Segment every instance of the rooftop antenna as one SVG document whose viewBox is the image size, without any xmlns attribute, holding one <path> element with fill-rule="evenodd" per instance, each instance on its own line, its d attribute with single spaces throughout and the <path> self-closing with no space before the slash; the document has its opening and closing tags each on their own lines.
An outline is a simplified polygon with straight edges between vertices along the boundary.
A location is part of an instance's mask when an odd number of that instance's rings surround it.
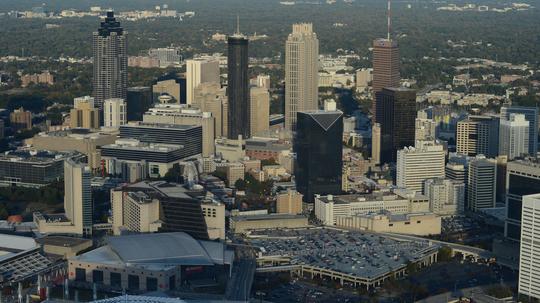
<svg viewBox="0 0 540 303">
<path fill-rule="evenodd" d="M 391 38 L 391 0 L 388 0 L 387 9 L 387 40 L 390 40 Z"/>
<path fill-rule="evenodd" d="M 237 21 L 236 34 L 239 35 L 240 35 L 240 27 L 239 14 L 237 14 Z"/>
</svg>

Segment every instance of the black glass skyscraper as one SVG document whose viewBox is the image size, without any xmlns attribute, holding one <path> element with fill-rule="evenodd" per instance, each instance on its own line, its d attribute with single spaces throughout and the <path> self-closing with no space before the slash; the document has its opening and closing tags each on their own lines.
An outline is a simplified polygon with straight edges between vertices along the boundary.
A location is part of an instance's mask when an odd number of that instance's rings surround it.
<svg viewBox="0 0 540 303">
<path fill-rule="evenodd" d="M 382 163 L 395 162 L 397 150 L 407 146 L 414 146 L 415 132 L 416 104 L 416 91 L 405 88 L 384 88 L 376 94 L 376 109 L 375 122 L 381 124 L 381 153 L 380 158 Z"/>
<path fill-rule="evenodd" d="M 296 186 L 297 190 L 304 195 L 304 201 L 312 203 L 315 194 L 340 194 L 342 190 L 342 156 L 343 114 L 339 111 L 305 111 L 297 113 L 297 126 L 294 141 L 294 152 L 296 153 L 295 168 Z"/>
<path fill-rule="evenodd" d="M 237 33 L 228 37 L 228 83 L 227 87 L 228 107 L 228 132 L 227 137 L 230 139 L 237 139 L 240 134 L 244 138 L 250 137 L 250 97 L 248 71 L 248 39 L 242 35 Z"/>
<path fill-rule="evenodd" d="M 131 87 L 127 89 L 127 117 L 128 121 L 142 121 L 143 114 L 151 107 L 152 103 L 152 92 L 151 87 Z"/>
<path fill-rule="evenodd" d="M 123 29 L 115 18 L 113 12 L 107 12 L 107 16 L 100 26 L 97 31 L 93 33 L 93 42 L 92 46 L 93 54 L 93 95 L 96 106 L 102 110 L 103 101 L 110 98 L 119 98 L 126 99 L 127 89 L 127 34 Z"/>
</svg>

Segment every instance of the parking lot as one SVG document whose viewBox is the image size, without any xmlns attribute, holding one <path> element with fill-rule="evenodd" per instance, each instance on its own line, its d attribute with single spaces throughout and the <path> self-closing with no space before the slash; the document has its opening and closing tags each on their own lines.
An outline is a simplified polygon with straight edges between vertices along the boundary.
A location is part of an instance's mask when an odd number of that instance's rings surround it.
<svg viewBox="0 0 540 303">
<path fill-rule="evenodd" d="M 320 268 L 328 269 L 369 279 L 376 278 L 403 267 L 406 263 L 415 261 L 424 257 L 428 254 L 438 250 L 437 246 L 430 246 L 428 241 L 397 241 L 373 234 L 322 228 L 311 228 L 313 229 L 273 230 L 259 231 L 252 234 L 257 236 L 266 235 L 266 237 L 249 239 L 251 245 L 259 247 L 263 256 L 268 257 L 281 257 L 285 256 L 290 258 L 290 264 L 305 264 Z"/>
</svg>

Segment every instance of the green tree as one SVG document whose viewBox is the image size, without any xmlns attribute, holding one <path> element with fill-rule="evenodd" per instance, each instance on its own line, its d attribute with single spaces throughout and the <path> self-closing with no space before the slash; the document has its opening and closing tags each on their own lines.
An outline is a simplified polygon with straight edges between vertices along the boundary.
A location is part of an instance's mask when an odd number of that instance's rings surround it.
<svg viewBox="0 0 540 303">
<path fill-rule="evenodd" d="M 3 205 L 0 205 L 0 219 L 5 220 L 9 215 L 7 210 L 5 206 L 5 205 L 1 204 Z"/>
<path fill-rule="evenodd" d="M 278 164 L 275 160 L 274 158 L 268 158 L 270 159 L 265 159 L 261 160 L 261 166 L 276 165 Z"/>
<path fill-rule="evenodd" d="M 236 189 L 242 191 L 246 190 L 247 186 L 247 185 L 246 181 L 242 179 L 238 179 L 235 183 L 234 185 Z"/>
</svg>

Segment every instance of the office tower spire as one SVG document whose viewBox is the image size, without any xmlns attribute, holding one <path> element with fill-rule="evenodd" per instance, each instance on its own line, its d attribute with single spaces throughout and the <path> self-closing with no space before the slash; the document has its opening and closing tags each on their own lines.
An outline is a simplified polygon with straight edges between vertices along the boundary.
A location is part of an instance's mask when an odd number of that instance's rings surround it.
<svg viewBox="0 0 540 303">
<path fill-rule="evenodd" d="M 294 24 L 292 33 L 288 37 L 286 44 L 285 67 L 285 81 L 286 85 L 285 96 L 285 126 L 288 131 L 296 131 L 297 111 L 316 110 L 318 107 L 318 65 L 319 43 L 317 36 L 313 31 L 311 22 L 302 24 Z"/>
<path fill-rule="evenodd" d="M 236 33 L 236 35 L 240 35 L 240 21 L 238 13 L 237 15 L 237 23 L 235 35 Z"/>
<path fill-rule="evenodd" d="M 102 110 L 104 100 L 112 98 L 126 98 L 127 88 L 127 34 L 120 25 L 114 16 L 114 12 L 108 12 L 105 20 L 101 22 L 100 26 L 97 31 L 93 33 L 93 42 L 92 46 L 93 54 L 93 95 L 96 107 Z"/>
<path fill-rule="evenodd" d="M 391 20 L 391 1 L 388 0 L 387 7 L 387 35 L 386 39 L 383 38 L 375 39 L 373 43 L 373 73 L 372 88 L 373 94 L 372 109 L 373 117 L 376 117 L 376 101 L 375 99 L 376 93 L 380 92 L 383 88 L 398 87 L 400 86 L 400 64 L 399 49 L 397 41 L 391 38 L 392 23 Z"/>
<path fill-rule="evenodd" d="M 237 18 L 237 33 L 228 37 L 228 78 L 227 95 L 229 104 L 228 111 L 228 133 L 227 137 L 230 139 L 237 139 L 240 134 L 244 138 L 250 137 L 250 99 L 248 69 L 248 38 L 239 33 L 239 23 Z"/>
<path fill-rule="evenodd" d="M 391 0 L 388 0 L 387 13 L 387 40 L 391 40 Z"/>
</svg>

